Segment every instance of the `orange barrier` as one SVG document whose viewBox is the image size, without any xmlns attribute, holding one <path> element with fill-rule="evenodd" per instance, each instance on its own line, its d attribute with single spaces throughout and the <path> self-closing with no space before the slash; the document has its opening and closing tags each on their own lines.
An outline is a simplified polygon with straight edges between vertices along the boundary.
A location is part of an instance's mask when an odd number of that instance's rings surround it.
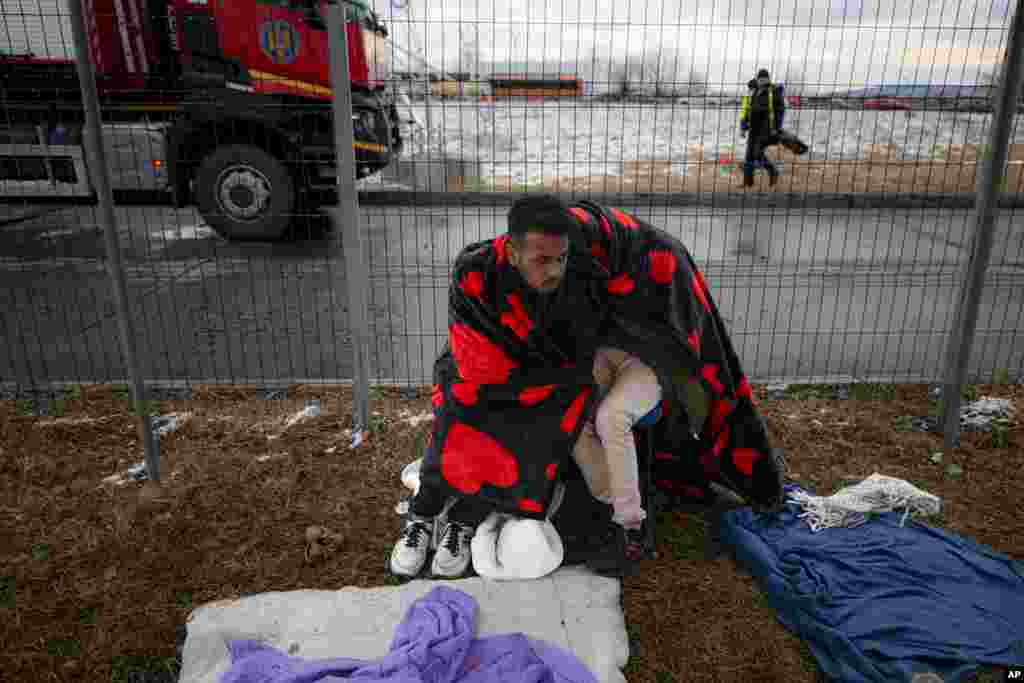
<svg viewBox="0 0 1024 683">
<path fill-rule="evenodd" d="M 579 97 L 583 95 L 584 85 L 582 79 L 572 76 L 550 77 L 552 78 L 521 76 L 503 76 L 490 78 L 490 83 L 495 97 L 519 97 L 536 98 L 559 97 Z"/>
</svg>

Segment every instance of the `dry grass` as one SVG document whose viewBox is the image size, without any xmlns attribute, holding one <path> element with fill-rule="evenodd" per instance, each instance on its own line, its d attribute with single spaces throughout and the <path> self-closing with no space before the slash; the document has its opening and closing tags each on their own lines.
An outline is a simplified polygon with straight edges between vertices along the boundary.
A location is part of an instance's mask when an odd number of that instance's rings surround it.
<svg viewBox="0 0 1024 683">
<path fill-rule="evenodd" d="M 175 631 L 196 604 L 261 592 L 385 585 L 384 562 L 399 526 L 393 508 L 402 491 L 398 476 L 426 422 L 412 427 L 407 418 L 430 410 L 427 391 L 374 391 L 377 432 L 359 451 L 350 451 L 344 430 L 351 427 L 349 391 L 339 387 L 291 387 L 286 400 L 260 401 L 254 389 L 197 388 L 191 400 L 160 403 L 160 412 L 192 413 L 178 430 L 162 438 L 162 485 L 130 483 L 117 487 L 102 480 L 142 460 L 136 425 L 123 397 L 103 388 L 84 389 L 64 402 L 61 418 L 26 415 L 24 405 L 0 401 L 0 640 L 5 644 L 0 679 L 16 681 L 126 681 L 128 670 L 167 668 L 174 655 Z M 1024 560 L 1023 514 L 1016 503 L 1024 486 L 1024 427 L 1016 421 L 999 437 L 968 433 L 960 450 L 945 457 L 965 468 L 961 479 L 949 479 L 927 456 L 941 447 L 939 436 L 899 430 L 903 415 L 924 415 L 931 409 L 923 387 L 900 387 L 884 392 L 854 394 L 874 399 L 838 402 L 808 395 L 760 403 L 776 443 L 784 448 L 797 480 L 825 492 L 877 471 L 905 478 L 943 498 L 945 527 Z M 725 558 L 705 563 L 698 552 L 703 525 L 699 517 L 678 513 L 660 519 L 662 557 L 624 585 L 625 614 L 637 649 L 628 669 L 629 682 L 756 680 L 812 683 L 814 669 L 803 643 L 780 627 L 752 580 Z M 327 556 L 311 567 L 304 562 L 305 529 L 321 524 L 343 537 Z M 285 421 L 314 396 L 321 401 L 322 415 L 284 430 Z M 981 387 L 983 393 L 1024 400 L 1020 386 Z"/>
</svg>

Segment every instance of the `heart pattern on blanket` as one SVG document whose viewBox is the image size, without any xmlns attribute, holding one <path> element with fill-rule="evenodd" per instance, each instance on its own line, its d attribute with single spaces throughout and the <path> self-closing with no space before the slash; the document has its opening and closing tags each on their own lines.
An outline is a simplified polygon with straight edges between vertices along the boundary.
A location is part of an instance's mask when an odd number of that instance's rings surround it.
<svg viewBox="0 0 1024 683">
<path fill-rule="evenodd" d="M 500 488 L 507 488 L 515 485 L 519 478 L 517 461 L 513 454 L 492 437 L 461 422 L 455 421 L 449 430 L 441 451 L 441 470 L 445 480 L 455 488 L 466 494 L 477 494 L 484 483 Z"/>
<path fill-rule="evenodd" d="M 670 284 L 672 281 L 677 268 L 677 261 L 674 255 L 669 250 L 651 250 L 648 254 L 648 258 L 650 265 L 650 273 L 652 280 L 659 284 Z"/>
<path fill-rule="evenodd" d="M 631 293 L 635 287 L 635 283 L 628 273 L 626 273 L 616 277 L 608 282 L 607 287 L 608 292 L 619 295 L 625 295 Z"/>
<path fill-rule="evenodd" d="M 484 384 L 501 384 L 507 381 L 510 373 L 517 365 L 502 349 L 479 332 L 467 325 L 456 323 L 449 327 L 450 346 L 464 380 Z"/>
<path fill-rule="evenodd" d="M 577 397 L 570 406 L 563 418 L 561 422 L 561 430 L 567 434 L 572 434 L 575 430 L 580 417 L 586 405 L 586 402 L 591 392 L 591 389 L 584 389 Z"/>
</svg>

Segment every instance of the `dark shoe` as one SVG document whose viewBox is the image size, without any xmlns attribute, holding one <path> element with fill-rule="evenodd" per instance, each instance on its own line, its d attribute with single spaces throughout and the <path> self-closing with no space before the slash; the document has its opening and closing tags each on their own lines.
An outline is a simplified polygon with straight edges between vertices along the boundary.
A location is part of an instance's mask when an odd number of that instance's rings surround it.
<svg viewBox="0 0 1024 683">
<path fill-rule="evenodd" d="M 610 535 L 603 545 L 595 550 L 586 563 L 587 567 L 592 571 L 600 575 L 616 578 L 621 578 L 635 574 L 639 569 L 639 563 L 648 556 L 643 529 L 626 529 L 620 525 L 613 523 Z"/>
<path fill-rule="evenodd" d="M 719 504 L 708 511 L 704 521 L 705 525 L 705 531 L 703 552 L 705 561 L 713 561 L 725 554 L 725 549 L 722 545 L 720 530 L 723 514 L 729 508 L 721 504 Z"/>
<path fill-rule="evenodd" d="M 753 187 L 754 183 L 754 179 L 753 176 L 745 176 L 744 179 L 743 186 L 746 187 Z"/>
<path fill-rule="evenodd" d="M 711 504 L 705 511 L 704 519 L 705 531 L 703 552 L 705 561 L 713 561 L 724 555 L 727 549 L 722 545 L 720 533 L 723 515 L 728 511 L 746 507 L 751 505 L 741 497 L 731 490 L 713 482 L 710 486 L 712 494 Z"/>
<path fill-rule="evenodd" d="M 770 176 L 770 186 L 774 187 L 777 183 L 779 179 L 779 175 L 778 174 L 774 174 Z"/>
</svg>

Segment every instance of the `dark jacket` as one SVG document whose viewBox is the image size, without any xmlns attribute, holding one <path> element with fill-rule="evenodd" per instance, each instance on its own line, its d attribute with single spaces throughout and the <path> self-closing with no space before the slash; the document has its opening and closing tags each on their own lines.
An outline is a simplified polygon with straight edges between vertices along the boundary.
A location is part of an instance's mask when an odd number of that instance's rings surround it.
<svg viewBox="0 0 1024 683">
<path fill-rule="evenodd" d="M 782 129 L 785 113 L 784 86 L 774 84 L 763 90 L 758 90 L 756 80 L 752 80 L 748 83 L 749 93 L 741 99 L 740 126 L 742 130 L 752 130 L 759 134 L 766 133 L 768 128 L 773 128 L 777 131 Z"/>
</svg>

